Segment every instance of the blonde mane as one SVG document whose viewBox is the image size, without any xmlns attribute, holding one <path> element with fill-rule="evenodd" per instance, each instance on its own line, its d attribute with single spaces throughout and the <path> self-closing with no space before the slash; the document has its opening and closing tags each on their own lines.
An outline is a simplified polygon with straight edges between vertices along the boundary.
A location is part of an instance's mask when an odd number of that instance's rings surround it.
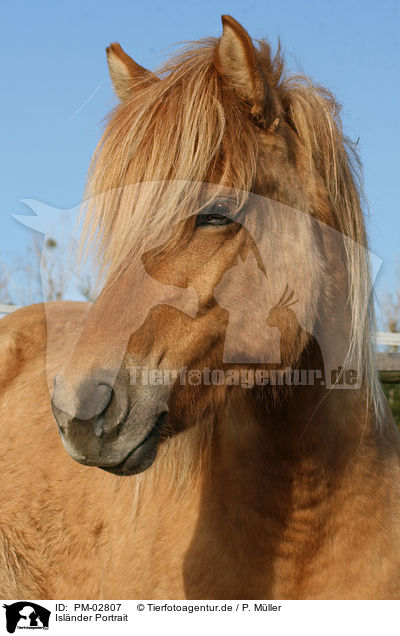
<svg viewBox="0 0 400 636">
<path fill-rule="evenodd" d="M 130 258 L 159 243 L 159 236 L 168 236 L 174 223 L 186 217 L 188 204 L 196 199 L 201 184 L 217 180 L 219 184 L 233 186 L 240 193 L 250 192 L 255 182 L 258 157 L 258 132 L 248 113 L 248 109 L 223 86 L 214 64 L 216 38 L 189 44 L 156 72 L 161 81 L 145 82 L 111 113 L 104 133 L 92 159 L 86 193 L 86 213 L 82 242 L 97 252 L 100 267 L 111 276 Z M 335 219 L 335 228 L 353 240 L 346 242 L 349 298 L 352 320 L 352 332 L 348 361 L 362 371 L 364 387 L 379 423 L 383 412 L 382 392 L 375 367 L 375 358 L 371 338 L 374 321 L 369 282 L 370 278 L 365 228 L 361 204 L 362 193 L 359 161 L 355 148 L 343 134 L 339 114 L 340 109 L 332 94 L 302 76 L 286 76 L 280 49 L 271 61 L 269 44 L 260 40 L 257 51 L 259 64 L 284 106 L 287 121 L 295 132 L 308 159 L 310 173 L 322 178 Z"/>
</svg>

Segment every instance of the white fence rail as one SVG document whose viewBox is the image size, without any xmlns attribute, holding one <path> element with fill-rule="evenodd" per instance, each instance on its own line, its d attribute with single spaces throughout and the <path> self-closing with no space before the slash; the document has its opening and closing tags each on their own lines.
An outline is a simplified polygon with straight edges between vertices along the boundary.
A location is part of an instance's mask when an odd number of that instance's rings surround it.
<svg viewBox="0 0 400 636">
<path fill-rule="evenodd" d="M 2 314 L 8 314 L 13 312 L 20 308 L 19 306 L 12 305 L 0 304 L 0 318 Z"/>
<path fill-rule="evenodd" d="M 400 333 L 395 333 L 391 332 L 387 333 L 383 332 L 377 332 L 375 338 L 376 343 L 380 345 L 400 346 Z"/>
</svg>

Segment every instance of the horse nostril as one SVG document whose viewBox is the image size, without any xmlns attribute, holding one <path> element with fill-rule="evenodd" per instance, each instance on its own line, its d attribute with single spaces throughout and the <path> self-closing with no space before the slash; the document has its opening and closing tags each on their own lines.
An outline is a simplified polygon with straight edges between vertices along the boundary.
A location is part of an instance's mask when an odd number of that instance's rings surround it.
<svg viewBox="0 0 400 636">
<path fill-rule="evenodd" d="M 100 383 L 97 385 L 97 389 L 95 393 L 94 398 L 97 402 L 97 407 L 99 411 L 99 414 L 103 413 L 107 408 L 111 400 L 113 391 L 112 387 L 104 383 Z"/>
<path fill-rule="evenodd" d="M 78 386 L 72 388 L 59 382 L 55 386 L 52 401 L 53 406 L 58 413 L 64 413 L 69 420 L 78 420 L 87 421 L 103 413 L 108 407 L 111 401 L 113 393 L 112 387 L 105 382 L 95 382 L 85 381 Z"/>
</svg>

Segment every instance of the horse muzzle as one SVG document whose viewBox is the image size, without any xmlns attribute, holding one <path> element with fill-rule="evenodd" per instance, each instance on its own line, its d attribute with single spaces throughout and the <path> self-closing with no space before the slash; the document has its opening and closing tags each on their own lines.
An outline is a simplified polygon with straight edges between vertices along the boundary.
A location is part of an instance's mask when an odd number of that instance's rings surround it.
<svg viewBox="0 0 400 636">
<path fill-rule="evenodd" d="M 167 402 L 169 386 L 130 386 L 125 373 L 120 373 L 115 380 L 111 372 L 101 371 L 74 383 L 63 377 L 62 371 L 55 379 L 55 386 L 51 404 L 61 438 L 66 451 L 75 461 L 88 466 L 95 466 L 118 475 L 130 475 L 141 472 L 149 468 L 156 458 L 158 444 L 165 428 L 168 409 Z"/>
</svg>

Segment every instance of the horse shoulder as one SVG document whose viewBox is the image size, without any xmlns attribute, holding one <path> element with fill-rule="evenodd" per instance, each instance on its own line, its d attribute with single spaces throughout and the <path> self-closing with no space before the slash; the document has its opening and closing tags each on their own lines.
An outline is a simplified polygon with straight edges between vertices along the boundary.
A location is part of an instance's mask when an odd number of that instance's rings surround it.
<svg viewBox="0 0 400 636">
<path fill-rule="evenodd" d="M 68 336 L 76 331 L 90 303 L 66 301 L 58 301 L 50 303 L 30 305 L 14 312 L 0 320 L 0 391 L 4 390 L 6 386 L 34 360 L 46 353 L 48 330 L 52 334 L 53 346 L 58 342 L 61 348 L 68 343 Z"/>
</svg>

